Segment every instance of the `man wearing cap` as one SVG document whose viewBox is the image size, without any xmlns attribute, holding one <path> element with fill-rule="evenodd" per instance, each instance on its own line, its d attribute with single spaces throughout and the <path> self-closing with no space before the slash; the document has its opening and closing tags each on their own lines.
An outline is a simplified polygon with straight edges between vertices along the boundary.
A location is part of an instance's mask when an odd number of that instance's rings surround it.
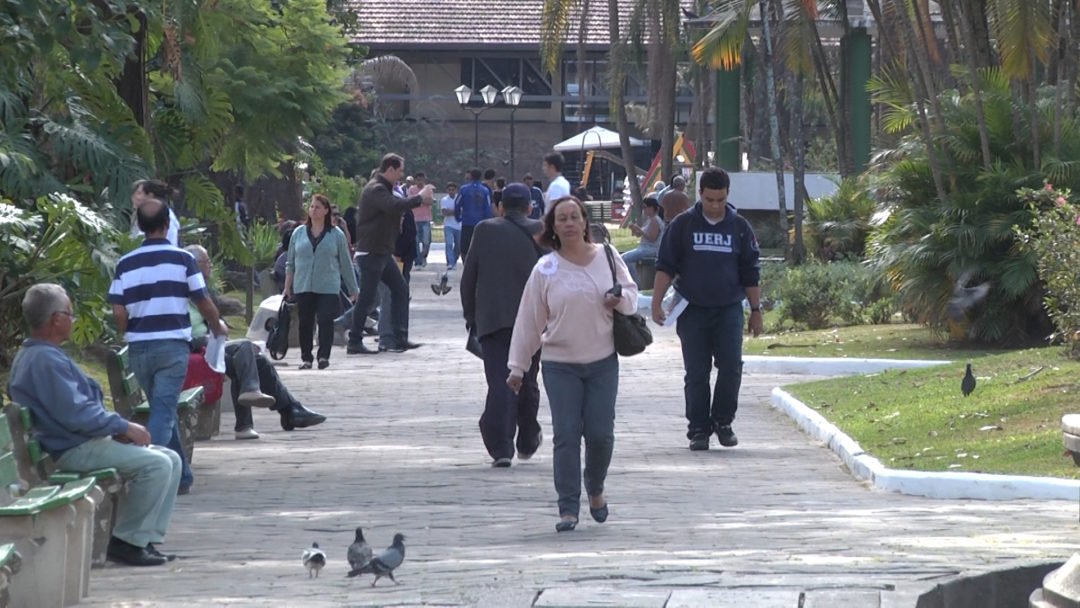
<svg viewBox="0 0 1080 608">
<path fill-rule="evenodd" d="M 513 183 L 504 188 L 501 202 L 502 216 L 485 220 L 477 224 L 472 238 L 471 253 L 466 258 L 460 287 L 462 304 L 467 327 L 476 333 L 482 348 L 488 390 L 484 413 L 480 419 L 481 435 L 494 467 L 509 467 L 516 450 L 519 459 L 529 459 L 541 444 L 542 437 L 537 418 L 539 395 L 537 380 L 539 352 L 534 355 L 531 367 L 525 375 L 521 389 L 516 396 L 506 384 L 508 354 L 513 327 L 523 291 L 532 270 L 543 251 L 534 239 L 543 227 L 541 222 L 527 218 L 531 201 L 530 189 L 522 183 Z"/>
</svg>

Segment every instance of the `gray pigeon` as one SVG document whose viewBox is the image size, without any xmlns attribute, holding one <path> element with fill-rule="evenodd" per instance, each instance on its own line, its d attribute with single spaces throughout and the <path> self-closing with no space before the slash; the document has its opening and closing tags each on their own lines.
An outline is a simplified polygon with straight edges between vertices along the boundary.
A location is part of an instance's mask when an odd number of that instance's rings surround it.
<svg viewBox="0 0 1080 608">
<path fill-rule="evenodd" d="M 326 555 L 319 547 L 318 542 L 313 542 L 311 548 L 305 549 L 302 555 L 302 563 L 309 572 L 309 578 L 313 577 L 318 578 L 320 570 L 326 565 Z"/>
<path fill-rule="evenodd" d="M 357 574 L 366 573 L 372 573 L 376 576 L 371 586 L 375 586 L 379 579 L 385 576 L 390 578 L 395 584 L 399 584 L 394 577 L 393 571 L 403 563 L 405 556 L 405 547 L 403 543 L 405 538 L 400 532 L 394 536 L 392 545 L 373 559 L 367 564 L 356 571 Z"/>
<path fill-rule="evenodd" d="M 958 322 L 963 320 L 966 312 L 984 300 L 988 295 L 991 284 L 986 282 L 968 288 L 967 283 L 971 280 L 972 271 L 966 271 L 960 276 L 955 285 L 947 307 L 947 314 L 953 321 Z"/>
<path fill-rule="evenodd" d="M 360 575 L 360 569 L 367 565 L 372 559 L 373 555 L 373 550 L 363 537 L 362 527 L 357 527 L 355 533 L 355 541 L 348 547 L 347 554 L 347 559 L 352 570 L 347 574 L 347 577 L 354 577 Z"/>
</svg>

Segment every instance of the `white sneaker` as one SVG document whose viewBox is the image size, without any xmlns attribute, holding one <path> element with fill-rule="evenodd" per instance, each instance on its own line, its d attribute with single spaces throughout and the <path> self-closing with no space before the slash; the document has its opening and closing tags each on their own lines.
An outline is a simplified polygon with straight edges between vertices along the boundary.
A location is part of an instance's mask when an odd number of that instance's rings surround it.
<svg viewBox="0 0 1080 608">
<path fill-rule="evenodd" d="M 258 391 L 249 391 L 240 394 L 237 400 L 239 404 L 249 407 L 268 408 L 272 407 L 275 403 L 275 399 L 271 396 Z"/>
<path fill-rule="evenodd" d="M 252 428 L 247 428 L 235 432 L 235 440 L 248 440 L 259 439 L 260 435 Z"/>
</svg>

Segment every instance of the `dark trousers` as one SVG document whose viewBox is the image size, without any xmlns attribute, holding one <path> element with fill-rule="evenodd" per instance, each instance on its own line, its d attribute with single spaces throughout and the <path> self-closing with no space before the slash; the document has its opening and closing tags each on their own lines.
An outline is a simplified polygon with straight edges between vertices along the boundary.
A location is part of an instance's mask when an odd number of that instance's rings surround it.
<svg viewBox="0 0 1080 608">
<path fill-rule="evenodd" d="M 350 345 L 357 346 L 362 342 L 364 322 L 367 315 L 375 308 L 377 301 L 377 287 L 380 282 L 386 285 L 390 292 L 390 311 L 383 310 L 382 314 L 390 314 L 393 330 L 394 340 L 401 345 L 408 341 L 408 332 L 409 292 L 408 287 L 393 257 L 388 254 L 369 254 L 360 257 L 359 265 L 360 271 L 359 295 L 357 300 L 356 311 L 362 314 L 353 314 L 353 326 L 350 335 Z"/>
<path fill-rule="evenodd" d="M 537 418 L 540 394 L 537 379 L 539 368 L 539 351 L 534 355 L 530 369 L 526 373 L 519 393 L 515 395 L 506 384 L 508 373 L 507 363 L 512 329 L 505 328 L 479 338 L 482 348 L 485 374 L 488 386 L 485 408 L 479 422 L 481 434 L 488 453 L 494 459 L 514 457 L 516 431 L 516 450 L 527 455 L 535 452 L 538 446 L 541 430 Z"/>
<path fill-rule="evenodd" d="M 685 413 L 688 423 L 688 438 L 710 434 L 722 425 L 730 425 L 735 418 L 742 375 L 742 347 L 744 315 L 741 301 L 723 307 L 703 307 L 690 304 L 677 319 L 677 332 L 681 341 L 685 373 L 684 383 Z M 718 371 L 710 401 L 710 378 L 713 365 Z"/>
<path fill-rule="evenodd" d="M 475 227 L 475 226 L 463 226 L 461 228 L 461 234 L 459 244 L 459 249 L 461 258 L 464 259 L 468 252 Z"/>
<path fill-rule="evenodd" d="M 275 405 L 270 409 L 277 410 L 288 407 L 297 402 L 281 381 L 275 368 L 265 355 L 257 353 L 255 345 L 247 341 L 226 344 L 226 374 L 231 382 L 231 393 L 236 421 L 235 430 L 239 431 L 254 426 L 251 407 L 239 405 L 238 400 L 240 393 L 256 389 L 275 398 Z M 256 384 L 252 387 L 249 383 L 254 376 Z"/>
<path fill-rule="evenodd" d="M 318 359 L 329 359 L 335 333 L 333 322 L 340 312 L 337 294 L 322 294 L 311 292 L 295 293 L 297 305 L 298 327 L 298 337 L 302 361 L 307 362 L 313 362 L 312 354 L 315 325 L 318 322 L 318 348 L 317 355 Z"/>
</svg>

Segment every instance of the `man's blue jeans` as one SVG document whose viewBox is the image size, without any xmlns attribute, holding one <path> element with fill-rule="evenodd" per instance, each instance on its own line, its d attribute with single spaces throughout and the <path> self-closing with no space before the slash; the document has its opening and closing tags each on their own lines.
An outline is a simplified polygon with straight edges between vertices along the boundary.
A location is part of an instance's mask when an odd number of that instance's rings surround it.
<svg viewBox="0 0 1080 608">
<path fill-rule="evenodd" d="M 444 227 L 444 236 L 447 270 L 451 270 L 455 268 L 459 255 L 459 250 L 461 234 L 460 228 Z"/>
<path fill-rule="evenodd" d="M 416 221 L 417 239 L 417 245 L 418 257 L 416 261 L 417 265 L 423 266 L 426 265 L 432 239 L 432 222 L 428 221 Z"/>
<path fill-rule="evenodd" d="M 677 319 L 677 332 L 681 342 L 685 373 L 684 384 L 685 414 L 688 421 L 688 438 L 708 436 L 720 426 L 732 424 L 736 414 L 743 370 L 742 351 L 744 313 L 741 301 L 718 307 L 704 307 L 690 304 Z M 710 401 L 710 378 L 713 365 L 718 370 Z"/>
<path fill-rule="evenodd" d="M 178 399 L 186 376 L 190 346 L 188 342 L 181 340 L 152 340 L 129 343 L 129 354 L 132 370 L 149 403 L 150 413 L 148 428 L 153 444 L 167 447 L 177 453 L 182 462 L 181 486 L 190 486 L 193 481 L 193 475 L 181 444 L 177 419 Z"/>
<path fill-rule="evenodd" d="M 620 255 L 627 266 L 630 275 L 636 284 L 639 281 L 636 269 L 636 262 L 640 260 L 656 259 L 658 249 L 651 247 L 643 247 L 639 246 Z"/>
</svg>

